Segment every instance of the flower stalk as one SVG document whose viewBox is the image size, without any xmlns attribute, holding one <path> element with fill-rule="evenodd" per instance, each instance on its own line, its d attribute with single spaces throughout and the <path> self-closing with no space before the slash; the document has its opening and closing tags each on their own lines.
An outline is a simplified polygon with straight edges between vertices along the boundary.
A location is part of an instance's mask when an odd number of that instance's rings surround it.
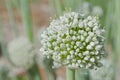
<svg viewBox="0 0 120 80">
<path fill-rule="evenodd" d="M 14 32 L 14 36 L 17 37 L 19 35 L 16 23 L 14 14 L 13 10 L 13 6 L 10 1 L 11 0 L 5 0 L 8 11 L 11 23 L 12 28 Z"/>
<path fill-rule="evenodd" d="M 56 80 L 56 76 L 55 72 L 50 72 L 46 71 L 48 80 Z"/>
<path fill-rule="evenodd" d="M 32 20 L 30 12 L 30 0 L 21 0 L 21 8 L 22 18 L 25 28 L 25 29 L 27 33 L 28 38 L 30 41 L 31 42 L 35 41 L 34 40 L 33 35 L 33 33 Z"/>
<path fill-rule="evenodd" d="M 25 29 L 27 33 L 28 38 L 31 43 L 34 43 L 34 36 L 33 32 L 32 19 L 30 12 L 30 0 L 22 0 L 20 1 L 21 5 L 21 8 L 22 18 L 25 28 Z M 38 65 L 36 63 L 34 59 L 35 64 L 32 66 L 34 67 L 31 67 L 28 71 L 28 75 L 29 73 L 30 80 L 41 80 L 41 78 Z"/>
<path fill-rule="evenodd" d="M 75 80 L 75 69 L 71 69 L 67 68 L 66 71 L 66 77 L 67 79 L 65 80 Z"/>
<path fill-rule="evenodd" d="M 64 6 L 61 1 L 62 0 L 51 0 L 51 5 L 53 9 L 54 7 L 54 11 L 53 11 L 56 15 L 57 16 L 61 15 L 64 10 L 64 7 L 62 6 Z M 56 7 L 56 8 L 55 9 L 55 7 Z"/>
<path fill-rule="evenodd" d="M 75 74 L 76 72 L 76 80 L 90 80 L 89 70 L 87 69 L 76 69 Z"/>
<path fill-rule="evenodd" d="M 2 51 L 2 56 L 7 57 L 7 49 L 6 51 L 7 47 L 6 41 L 4 37 L 5 36 L 3 30 L 1 17 L 0 20 L 0 39 Z"/>
<path fill-rule="evenodd" d="M 41 77 L 38 66 L 37 64 L 34 64 L 33 67 L 28 70 L 28 75 L 30 80 L 42 80 Z"/>
<path fill-rule="evenodd" d="M 55 69 L 52 68 L 53 64 L 53 60 L 51 59 L 47 59 L 45 56 L 43 60 L 43 61 L 45 68 L 46 73 L 48 78 L 48 80 L 56 80 L 56 76 Z"/>
</svg>

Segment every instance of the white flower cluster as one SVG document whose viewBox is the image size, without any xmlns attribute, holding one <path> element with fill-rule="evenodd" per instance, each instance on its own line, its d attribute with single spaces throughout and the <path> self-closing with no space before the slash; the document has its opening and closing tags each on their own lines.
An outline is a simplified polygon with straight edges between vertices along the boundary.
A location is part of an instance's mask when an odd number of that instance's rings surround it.
<svg viewBox="0 0 120 80">
<path fill-rule="evenodd" d="M 22 68 L 27 69 L 33 65 L 34 61 L 34 59 L 33 59 L 35 54 L 33 53 L 34 51 L 33 50 L 33 46 L 32 45 L 27 38 L 23 37 L 20 37 L 13 40 L 13 41 L 9 43 L 8 47 L 9 57 L 12 63 L 16 66 Z"/>
<path fill-rule="evenodd" d="M 99 62 L 102 56 L 104 55 L 103 46 L 104 39 L 103 34 L 104 30 L 102 29 L 100 29 L 100 24 L 99 26 L 98 18 L 97 17 L 89 16 L 87 18 L 83 18 L 79 13 L 73 12 L 69 12 L 71 13 L 67 13 L 62 16 L 59 17 L 59 19 L 53 20 L 50 24 L 50 25 L 41 35 L 42 39 L 41 42 L 43 46 L 40 50 L 41 52 L 49 58 L 52 58 L 54 61 L 54 66 L 55 68 L 60 66 L 65 65 L 70 68 L 98 68 L 96 67 L 100 66 L 100 62 Z"/>
<path fill-rule="evenodd" d="M 80 7 L 79 10 L 79 12 L 85 15 L 89 15 L 89 14 L 101 16 L 103 15 L 103 9 L 99 6 L 94 6 L 93 4 L 93 6 L 88 2 L 83 2 Z"/>
<path fill-rule="evenodd" d="M 103 66 L 100 68 L 96 70 L 91 70 L 90 72 L 91 80 L 113 80 L 112 76 L 113 76 L 114 73 L 112 64 L 108 61 L 107 60 L 103 60 L 105 61 L 102 61 Z"/>
</svg>

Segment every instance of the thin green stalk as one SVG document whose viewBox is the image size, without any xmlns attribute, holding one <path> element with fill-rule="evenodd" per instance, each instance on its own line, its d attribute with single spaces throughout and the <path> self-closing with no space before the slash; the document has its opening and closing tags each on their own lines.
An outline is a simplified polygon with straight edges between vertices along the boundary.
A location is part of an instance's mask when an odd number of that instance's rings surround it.
<svg viewBox="0 0 120 80">
<path fill-rule="evenodd" d="M 33 64 L 33 67 L 28 70 L 28 72 L 29 80 L 42 80 L 41 77 L 38 66 L 36 63 L 34 66 Z"/>
<path fill-rule="evenodd" d="M 115 67 L 114 71 L 115 69 L 115 74 L 117 74 L 117 68 L 119 65 L 118 66 L 119 62 L 119 60 L 120 56 L 119 58 L 120 54 L 120 48 L 119 50 L 120 44 L 119 46 L 120 42 L 120 35 L 119 37 L 120 31 L 120 21 L 119 23 L 120 19 L 120 4 L 119 6 L 120 0 L 116 0 L 114 1 L 115 11 L 115 23 L 116 25 L 114 26 L 117 26 L 116 31 L 114 33 L 114 40 L 115 38 L 114 43 L 113 49 L 114 47 L 114 52 L 115 52 L 113 57 L 114 59 L 114 66 L 115 64 L 114 69 Z M 116 75 L 114 75 L 115 77 L 116 80 Z M 117 33 L 117 34 L 116 35 L 116 33 Z"/>
<path fill-rule="evenodd" d="M 7 77 L 9 70 L 5 68 L 2 68 L 2 71 L 0 73 L 0 77 L 1 79 L 0 80 L 9 80 L 8 75 Z"/>
<path fill-rule="evenodd" d="M 34 36 L 33 31 L 32 20 L 30 8 L 30 0 L 20 0 L 21 6 L 22 19 L 24 24 L 25 29 L 27 33 L 26 33 L 28 37 L 28 38 L 32 44 L 33 42 L 34 44 Z M 39 68 L 37 64 L 36 63 L 32 66 L 34 67 L 31 67 L 28 71 L 28 73 L 30 80 L 41 80 L 41 76 L 39 72 Z M 34 61 L 35 61 L 35 60 L 34 59 Z"/>
<path fill-rule="evenodd" d="M 0 20 L 0 39 L 2 51 L 2 56 L 7 57 L 7 46 L 4 33 L 3 30 L 1 19 Z"/>
<path fill-rule="evenodd" d="M 18 10 L 20 7 L 20 0 L 13 0 L 13 4 Z"/>
<path fill-rule="evenodd" d="M 44 66 L 48 80 L 56 80 L 56 75 L 55 70 L 57 70 L 52 68 L 53 64 L 53 60 L 51 59 L 47 59 L 47 57 L 44 57 L 43 61 L 44 65 Z"/>
<path fill-rule="evenodd" d="M 65 0 L 66 6 L 70 8 L 73 8 L 74 2 L 74 0 Z"/>
<path fill-rule="evenodd" d="M 117 42 L 116 41 L 117 45 L 116 43 L 117 48 L 116 46 L 118 52 L 118 54 L 120 49 L 119 48 L 120 45 L 118 43 L 120 43 L 120 35 L 119 37 L 120 29 L 120 3 L 119 5 L 120 1 L 120 0 L 116 0 L 115 6 L 116 10 L 116 21 L 117 29 L 118 35 L 117 33 L 116 40 Z"/>
<path fill-rule="evenodd" d="M 90 80 L 90 73 L 88 69 L 85 69 L 84 80 Z"/>
<path fill-rule="evenodd" d="M 112 34 L 111 30 L 112 32 L 111 25 L 113 23 L 111 19 L 111 14 L 110 14 L 113 9 L 112 10 L 111 3 L 113 2 L 109 2 L 108 5 L 107 13 L 105 14 L 107 14 L 106 17 L 105 23 L 106 25 L 106 36 L 105 34 L 106 38 L 106 44 L 107 46 L 110 42 L 111 43 Z"/>
<path fill-rule="evenodd" d="M 56 16 L 57 15 L 58 16 L 62 14 L 64 10 L 64 5 L 63 5 L 61 0 L 51 0 L 51 5 L 53 10 Z"/>
<path fill-rule="evenodd" d="M 16 75 L 15 77 L 11 77 L 10 80 L 17 80 L 17 79 Z"/>
<path fill-rule="evenodd" d="M 84 69 L 77 69 L 75 72 L 76 76 L 76 80 L 90 80 L 89 71 L 90 70 Z"/>
<path fill-rule="evenodd" d="M 116 52 L 114 51 L 112 51 L 113 55 L 112 53 L 112 59 L 113 71 L 112 80 L 116 80 L 116 63 L 117 59 L 116 61 L 117 58 L 114 56 L 116 56 Z"/>
<path fill-rule="evenodd" d="M 47 76 L 48 80 L 56 80 L 56 76 L 55 72 L 49 72 L 45 71 L 47 72 Z"/>
<path fill-rule="evenodd" d="M 27 75 L 21 76 L 22 75 L 17 75 L 15 79 L 20 80 L 29 80 Z"/>
<path fill-rule="evenodd" d="M 65 8 L 66 6 L 69 10 L 70 7 L 71 11 L 77 11 L 79 7 L 79 6 L 82 2 L 82 0 L 65 0 Z"/>
<path fill-rule="evenodd" d="M 75 80 L 75 69 L 68 69 L 67 67 L 66 72 L 66 77 L 67 79 L 65 80 Z"/>
<path fill-rule="evenodd" d="M 22 18 L 25 28 L 25 29 L 27 33 L 27 35 L 30 41 L 33 42 L 34 41 L 33 32 L 32 22 L 32 18 L 30 12 L 31 14 L 30 7 L 30 0 L 20 0 L 21 4 L 21 8 Z"/>
<path fill-rule="evenodd" d="M 83 77 L 84 74 L 81 69 L 77 69 L 75 72 L 76 76 L 75 74 L 76 78 L 76 80 L 84 80 L 84 75 Z"/>
<path fill-rule="evenodd" d="M 17 77 L 17 80 L 26 80 L 22 77 Z"/>
<path fill-rule="evenodd" d="M 13 9 L 13 7 L 10 0 L 5 0 L 8 11 L 11 23 L 12 28 L 14 32 L 14 36 L 17 37 L 19 35 L 16 23 L 14 14 Z"/>
</svg>

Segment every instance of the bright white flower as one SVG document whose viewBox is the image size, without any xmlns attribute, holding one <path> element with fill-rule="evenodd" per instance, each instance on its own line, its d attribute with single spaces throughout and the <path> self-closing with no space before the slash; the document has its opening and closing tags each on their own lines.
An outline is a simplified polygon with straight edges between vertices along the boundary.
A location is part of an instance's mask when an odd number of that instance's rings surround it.
<svg viewBox="0 0 120 80">
<path fill-rule="evenodd" d="M 33 65 L 34 61 L 34 54 L 35 56 L 34 50 L 32 45 L 27 38 L 23 37 L 19 37 L 21 38 L 17 38 L 13 40 L 13 41 L 9 43 L 8 47 L 9 57 L 11 61 L 14 65 L 18 67 L 27 69 L 31 67 Z"/>
<path fill-rule="evenodd" d="M 112 79 L 113 71 L 113 66 L 112 65 L 109 61 L 105 60 L 103 61 L 102 62 L 103 66 L 100 68 L 96 70 L 91 70 L 90 72 L 91 80 L 114 80 Z"/>
<path fill-rule="evenodd" d="M 42 55 L 46 55 L 48 58 L 52 58 L 53 59 L 55 64 L 54 65 L 53 67 L 57 67 L 63 65 L 64 65 L 70 68 L 92 68 L 99 67 L 100 63 L 100 60 L 104 54 L 103 53 L 103 44 L 104 40 L 103 33 L 103 29 L 100 28 L 100 25 L 97 17 L 91 16 L 85 17 L 87 18 L 81 17 L 80 13 L 72 12 L 71 13 L 67 13 L 62 16 L 59 17 L 61 18 L 52 21 L 50 24 L 50 25 L 41 35 L 42 40 L 41 43 L 44 46 L 39 50 L 44 54 Z M 82 22 L 82 27 L 78 24 L 81 24 Z M 100 34 L 97 34 L 97 32 L 100 32 Z M 94 30 L 94 27 L 98 27 L 96 28 Z M 87 65 L 90 64 L 92 65 Z M 89 31 L 88 29 L 89 27 Z M 97 51 L 97 55 L 96 53 Z M 99 60 L 98 58 L 99 56 Z"/>
</svg>

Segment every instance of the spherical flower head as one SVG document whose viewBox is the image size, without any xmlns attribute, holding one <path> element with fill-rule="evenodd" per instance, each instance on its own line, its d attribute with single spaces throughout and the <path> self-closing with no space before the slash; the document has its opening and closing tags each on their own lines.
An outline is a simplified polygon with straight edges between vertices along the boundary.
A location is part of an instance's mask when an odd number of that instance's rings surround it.
<svg viewBox="0 0 120 80">
<path fill-rule="evenodd" d="M 16 66 L 22 68 L 28 69 L 29 68 L 33 65 L 34 61 L 33 57 L 34 59 L 33 46 L 32 45 L 26 37 L 21 37 L 17 38 L 10 42 L 8 46 L 9 57 L 11 62 Z"/>
<path fill-rule="evenodd" d="M 104 30 L 100 28 L 100 23 L 99 25 L 98 17 L 90 16 L 89 16 L 85 18 L 78 13 L 74 12 L 69 12 L 71 13 L 66 13 L 62 16 L 61 16 L 57 19 L 53 20 L 50 24 L 50 25 L 41 35 L 42 39 L 41 42 L 43 46 L 40 50 L 41 52 L 49 58 L 52 58 L 54 62 L 53 61 L 55 69 L 56 67 L 64 65 L 68 67 L 69 68 L 75 69 L 76 68 L 96 68 L 100 66 L 101 65 L 100 61 L 104 54 L 103 44 L 104 40 L 103 34 Z"/>
<path fill-rule="evenodd" d="M 96 70 L 91 70 L 90 73 L 91 80 L 113 80 L 112 75 L 114 75 L 114 72 L 113 67 L 111 63 L 112 62 L 106 61 L 108 60 L 104 60 L 102 61 L 103 65 L 102 67 Z"/>
</svg>

